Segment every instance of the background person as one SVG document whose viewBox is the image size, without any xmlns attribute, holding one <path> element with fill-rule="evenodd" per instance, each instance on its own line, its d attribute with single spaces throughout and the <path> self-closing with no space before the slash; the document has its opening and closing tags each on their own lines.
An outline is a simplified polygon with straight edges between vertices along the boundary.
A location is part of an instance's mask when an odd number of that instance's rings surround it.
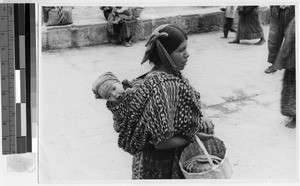
<svg viewBox="0 0 300 186">
<path fill-rule="evenodd" d="M 226 8 L 221 8 L 222 11 L 225 11 L 225 23 L 223 27 L 223 32 L 224 36 L 220 38 L 227 38 L 229 30 L 231 32 L 236 32 L 236 30 L 232 28 L 234 20 L 235 12 L 235 7 L 233 6 L 226 6 Z"/>
<path fill-rule="evenodd" d="M 258 11 L 259 6 L 239 6 L 237 9 L 239 16 L 238 26 L 236 38 L 235 40 L 228 42 L 230 43 L 234 43 L 239 44 L 241 40 L 246 39 L 244 40 L 249 40 L 261 38 L 259 39 L 261 40 L 254 44 L 257 45 L 261 45 L 266 42 L 265 38 L 264 37 L 264 33 L 260 23 Z"/>
<path fill-rule="evenodd" d="M 273 65 L 276 59 L 284 39 L 285 37 L 286 39 L 286 32 L 285 32 L 290 22 L 295 16 L 295 6 L 287 6 L 281 5 L 283 6 L 270 6 L 270 28 L 268 42 L 268 52 L 269 50 L 268 58 L 268 62 L 272 64 L 265 70 L 265 73 L 269 74 L 275 72 L 276 70 Z"/>
<path fill-rule="evenodd" d="M 296 66 L 295 61 L 296 63 L 296 57 L 295 52 L 296 54 L 295 43 L 295 17 L 290 23 L 288 28 L 287 28 L 285 36 L 286 36 L 277 58 L 274 64 L 274 69 L 277 70 L 285 69 L 281 96 L 281 113 L 286 116 L 291 117 L 291 122 L 287 123 L 286 127 L 291 128 L 295 128 L 296 126 Z"/>
<path fill-rule="evenodd" d="M 131 47 L 132 45 L 132 40 L 131 42 L 133 28 L 131 28 L 130 23 L 127 21 L 131 21 L 133 19 L 132 12 L 132 8 L 130 7 L 102 7 L 99 9 L 103 10 L 104 15 L 108 22 L 107 21 L 107 26 L 108 36 L 110 40 L 114 38 L 117 42 L 117 43 L 126 47 Z M 116 14 L 117 15 L 122 12 L 126 12 L 126 14 L 122 14 L 122 20 L 117 22 L 114 22 L 116 18 Z"/>
</svg>

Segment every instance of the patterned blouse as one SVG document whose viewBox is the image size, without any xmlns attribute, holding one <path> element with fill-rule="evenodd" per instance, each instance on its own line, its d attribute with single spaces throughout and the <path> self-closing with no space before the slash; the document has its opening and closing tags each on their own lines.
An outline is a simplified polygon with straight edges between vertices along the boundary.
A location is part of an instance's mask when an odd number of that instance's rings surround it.
<svg viewBox="0 0 300 186">
<path fill-rule="evenodd" d="M 195 133 L 201 130 L 202 116 L 200 102 L 200 94 L 191 87 L 187 79 L 180 75 L 179 77 L 160 71 L 151 71 L 144 79 L 144 80 L 131 94 L 126 96 L 121 102 L 107 102 L 107 108 L 112 111 L 115 117 L 114 129 L 119 133 L 118 143 L 119 147 L 133 155 L 143 150 L 149 144 L 155 145 L 170 138 L 175 135 L 179 135 L 189 140 L 192 140 Z"/>
</svg>

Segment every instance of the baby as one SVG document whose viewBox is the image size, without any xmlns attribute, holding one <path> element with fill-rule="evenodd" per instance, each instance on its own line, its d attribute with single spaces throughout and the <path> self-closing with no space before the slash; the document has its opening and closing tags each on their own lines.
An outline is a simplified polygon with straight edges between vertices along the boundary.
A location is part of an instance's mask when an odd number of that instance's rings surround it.
<svg viewBox="0 0 300 186">
<path fill-rule="evenodd" d="M 127 80 L 122 81 L 122 84 L 115 75 L 111 72 L 107 72 L 99 76 L 93 84 L 93 86 L 92 90 L 95 95 L 96 100 L 97 99 L 104 99 L 108 101 L 115 102 L 121 101 L 125 96 L 133 91 L 132 84 Z"/>
<path fill-rule="evenodd" d="M 145 89 L 144 79 L 147 75 L 147 73 L 135 79 L 131 83 L 127 80 L 120 82 L 116 76 L 111 72 L 106 72 L 98 77 L 92 86 L 92 90 L 95 95 L 95 99 L 102 99 L 107 100 L 106 107 L 112 112 L 114 121 L 113 126 L 114 130 L 118 133 L 120 138 L 118 142 L 120 148 L 122 148 L 132 154 L 135 150 L 140 148 L 139 144 L 133 148 L 132 146 L 130 150 L 128 149 L 131 144 L 131 140 L 138 141 L 140 136 L 146 135 L 143 130 L 136 130 L 139 123 L 139 119 L 143 113 L 147 100 L 147 93 L 144 91 L 143 86 Z M 198 133 L 198 137 L 201 139 L 209 138 L 213 135 Z M 175 131 L 176 134 L 180 134 L 179 132 Z"/>
<path fill-rule="evenodd" d="M 128 112 L 128 108 L 129 108 L 131 104 L 131 100 L 129 96 L 136 88 L 136 86 L 132 87 L 139 81 L 136 80 L 132 83 L 125 79 L 121 83 L 118 79 L 112 72 L 106 72 L 98 77 L 92 86 L 92 90 L 95 95 L 96 100 L 97 99 L 102 99 L 107 100 L 106 106 L 112 113 L 114 122 L 113 127 L 116 132 L 120 132 L 120 128 L 124 125 L 127 120 Z"/>
</svg>

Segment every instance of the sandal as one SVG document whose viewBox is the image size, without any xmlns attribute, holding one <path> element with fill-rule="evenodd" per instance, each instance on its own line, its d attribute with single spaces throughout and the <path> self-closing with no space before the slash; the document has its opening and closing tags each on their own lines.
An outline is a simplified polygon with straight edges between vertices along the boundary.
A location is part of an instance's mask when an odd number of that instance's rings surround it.
<svg viewBox="0 0 300 186">
<path fill-rule="evenodd" d="M 264 72 L 268 74 L 276 72 L 277 70 L 274 69 L 272 65 L 268 67 Z"/>
</svg>

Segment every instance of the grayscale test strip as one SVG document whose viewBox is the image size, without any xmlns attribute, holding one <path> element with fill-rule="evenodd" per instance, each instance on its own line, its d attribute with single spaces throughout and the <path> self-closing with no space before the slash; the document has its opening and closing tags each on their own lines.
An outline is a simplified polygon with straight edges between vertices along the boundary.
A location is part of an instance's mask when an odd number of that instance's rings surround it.
<svg viewBox="0 0 300 186">
<path fill-rule="evenodd" d="M 26 75 L 25 77 L 26 71 L 25 65 L 26 63 L 26 57 L 27 57 L 25 44 L 26 42 L 26 32 L 25 27 L 26 23 L 25 4 L 14 4 L 15 17 L 18 20 L 17 25 L 15 22 L 15 34 L 19 42 L 15 44 L 19 46 L 18 51 L 15 52 L 15 55 L 19 55 L 19 60 L 15 60 L 15 72 L 16 76 L 15 80 L 17 89 L 16 90 L 16 126 L 17 148 L 17 153 L 26 153 Z"/>
<path fill-rule="evenodd" d="M 2 154 L 10 154 L 31 152 L 32 147 L 31 104 L 31 62 L 35 60 L 34 54 L 36 49 L 34 44 L 35 38 L 33 33 L 35 33 L 34 28 L 35 23 L 34 4 L 0 4 L 1 25 L 0 30 L 1 35 L 0 39 L 1 55 L 1 72 L 2 118 Z"/>
<path fill-rule="evenodd" d="M 1 24 L 0 31 L 1 63 L 1 84 L 2 106 L 2 150 L 3 154 L 11 154 L 16 153 L 17 149 L 16 136 L 16 120 L 15 115 L 16 111 L 15 92 L 15 53 L 14 26 L 14 11 L 13 4 L 0 4 L 0 26 Z"/>
</svg>

